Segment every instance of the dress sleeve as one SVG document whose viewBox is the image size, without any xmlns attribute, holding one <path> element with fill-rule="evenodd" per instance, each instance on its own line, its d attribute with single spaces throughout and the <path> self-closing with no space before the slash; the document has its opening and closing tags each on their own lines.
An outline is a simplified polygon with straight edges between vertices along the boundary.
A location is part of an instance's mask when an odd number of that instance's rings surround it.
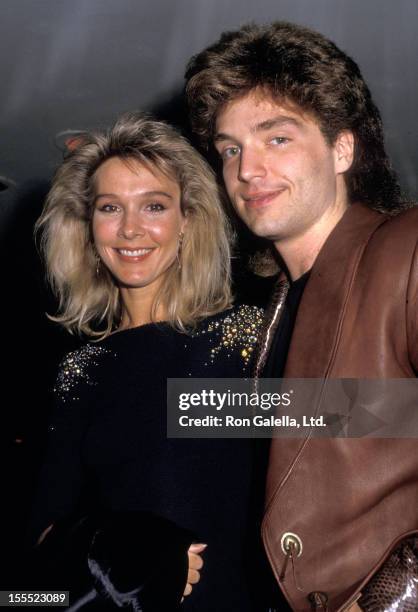
<svg viewBox="0 0 418 612">
<path fill-rule="evenodd" d="M 49 422 L 46 450 L 36 490 L 29 523 L 29 540 L 34 544 L 45 529 L 51 524 L 58 520 L 72 515 L 78 506 L 84 481 L 84 473 L 81 455 L 82 442 L 87 426 L 87 402 L 86 393 L 89 387 L 89 376 L 87 370 L 87 363 L 83 363 L 83 349 L 68 354 L 61 363 L 53 392 L 54 396 L 53 410 Z"/>
</svg>

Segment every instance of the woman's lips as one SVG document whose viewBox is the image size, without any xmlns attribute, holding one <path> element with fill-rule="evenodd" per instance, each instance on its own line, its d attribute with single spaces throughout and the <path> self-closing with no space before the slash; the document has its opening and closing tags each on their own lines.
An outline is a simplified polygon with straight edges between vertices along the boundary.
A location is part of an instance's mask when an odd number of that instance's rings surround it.
<svg viewBox="0 0 418 612">
<path fill-rule="evenodd" d="M 284 191 L 284 188 L 278 190 L 266 192 L 261 192 L 249 195 L 243 196 L 244 201 L 247 208 L 259 208 L 267 205 L 279 195 Z"/>
<path fill-rule="evenodd" d="M 142 261 L 146 259 L 153 252 L 154 248 L 144 248 L 140 249 L 115 249 L 120 259 L 125 262 L 130 263 L 137 263 Z"/>
</svg>

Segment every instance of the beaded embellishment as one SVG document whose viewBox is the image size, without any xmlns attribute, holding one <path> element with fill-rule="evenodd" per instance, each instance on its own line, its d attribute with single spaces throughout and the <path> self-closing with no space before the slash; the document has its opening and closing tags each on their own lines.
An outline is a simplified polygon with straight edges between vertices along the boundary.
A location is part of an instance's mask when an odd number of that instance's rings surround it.
<svg viewBox="0 0 418 612">
<path fill-rule="evenodd" d="M 229 357 L 238 350 L 243 362 L 243 366 L 247 365 L 250 359 L 258 338 L 258 334 L 263 320 L 263 310 L 254 306 L 244 305 L 240 305 L 237 309 L 228 313 L 221 319 L 216 321 L 212 321 L 204 328 L 194 333 L 193 336 L 198 336 L 206 333 L 214 335 L 210 340 L 212 346 L 210 352 L 210 362 L 213 363 L 219 354 L 224 353 Z"/>
<path fill-rule="evenodd" d="M 90 375 L 89 370 L 91 366 L 98 366 L 99 362 L 96 360 L 97 356 L 111 352 L 103 347 L 87 344 L 81 348 L 71 352 L 66 355 L 60 365 L 55 385 L 53 391 L 63 403 L 68 400 L 79 400 L 77 395 L 71 396 L 71 392 L 75 392 L 78 385 L 82 381 L 88 385 L 92 385 L 96 384 Z"/>
</svg>

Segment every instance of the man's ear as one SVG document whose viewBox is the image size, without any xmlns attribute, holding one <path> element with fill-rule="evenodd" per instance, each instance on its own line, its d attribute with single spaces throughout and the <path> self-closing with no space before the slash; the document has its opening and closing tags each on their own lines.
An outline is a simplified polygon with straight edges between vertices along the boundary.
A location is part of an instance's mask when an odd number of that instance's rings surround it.
<svg viewBox="0 0 418 612">
<path fill-rule="evenodd" d="M 354 134 L 349 130 L 343 130 L 338 134 L 334 145 L 335 159 L 335 166 L 336 174 L 342 174 L 350 168 L 353 162 L 354 154 Z"/>
</svg>

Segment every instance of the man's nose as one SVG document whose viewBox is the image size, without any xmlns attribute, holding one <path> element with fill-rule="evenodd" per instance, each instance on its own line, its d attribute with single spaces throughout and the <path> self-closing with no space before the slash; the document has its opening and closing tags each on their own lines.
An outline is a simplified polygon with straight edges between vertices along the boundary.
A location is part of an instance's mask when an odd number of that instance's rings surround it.
<svg viewBox="0 0 418 612">
<path fill-rule="evenodd" d="M 146 231 L 139 213 L 134 212 L 126 211 L 121 219 L 121 223 L 119 229 L 119 235 L 124 238 L 129 239 L 135 238 L 137 236 L 144 236 Z"/>
<path fill-rule="evenodd" d="M 259 151 L 247 149 L 243 149 L 240 156 L 239 175 L 239 180 L 246 182 L 248 182 L 256 178 L 260 178 L 264 177 L 266 173 L 266 169 L 263 155 Z"/>
</svg>

